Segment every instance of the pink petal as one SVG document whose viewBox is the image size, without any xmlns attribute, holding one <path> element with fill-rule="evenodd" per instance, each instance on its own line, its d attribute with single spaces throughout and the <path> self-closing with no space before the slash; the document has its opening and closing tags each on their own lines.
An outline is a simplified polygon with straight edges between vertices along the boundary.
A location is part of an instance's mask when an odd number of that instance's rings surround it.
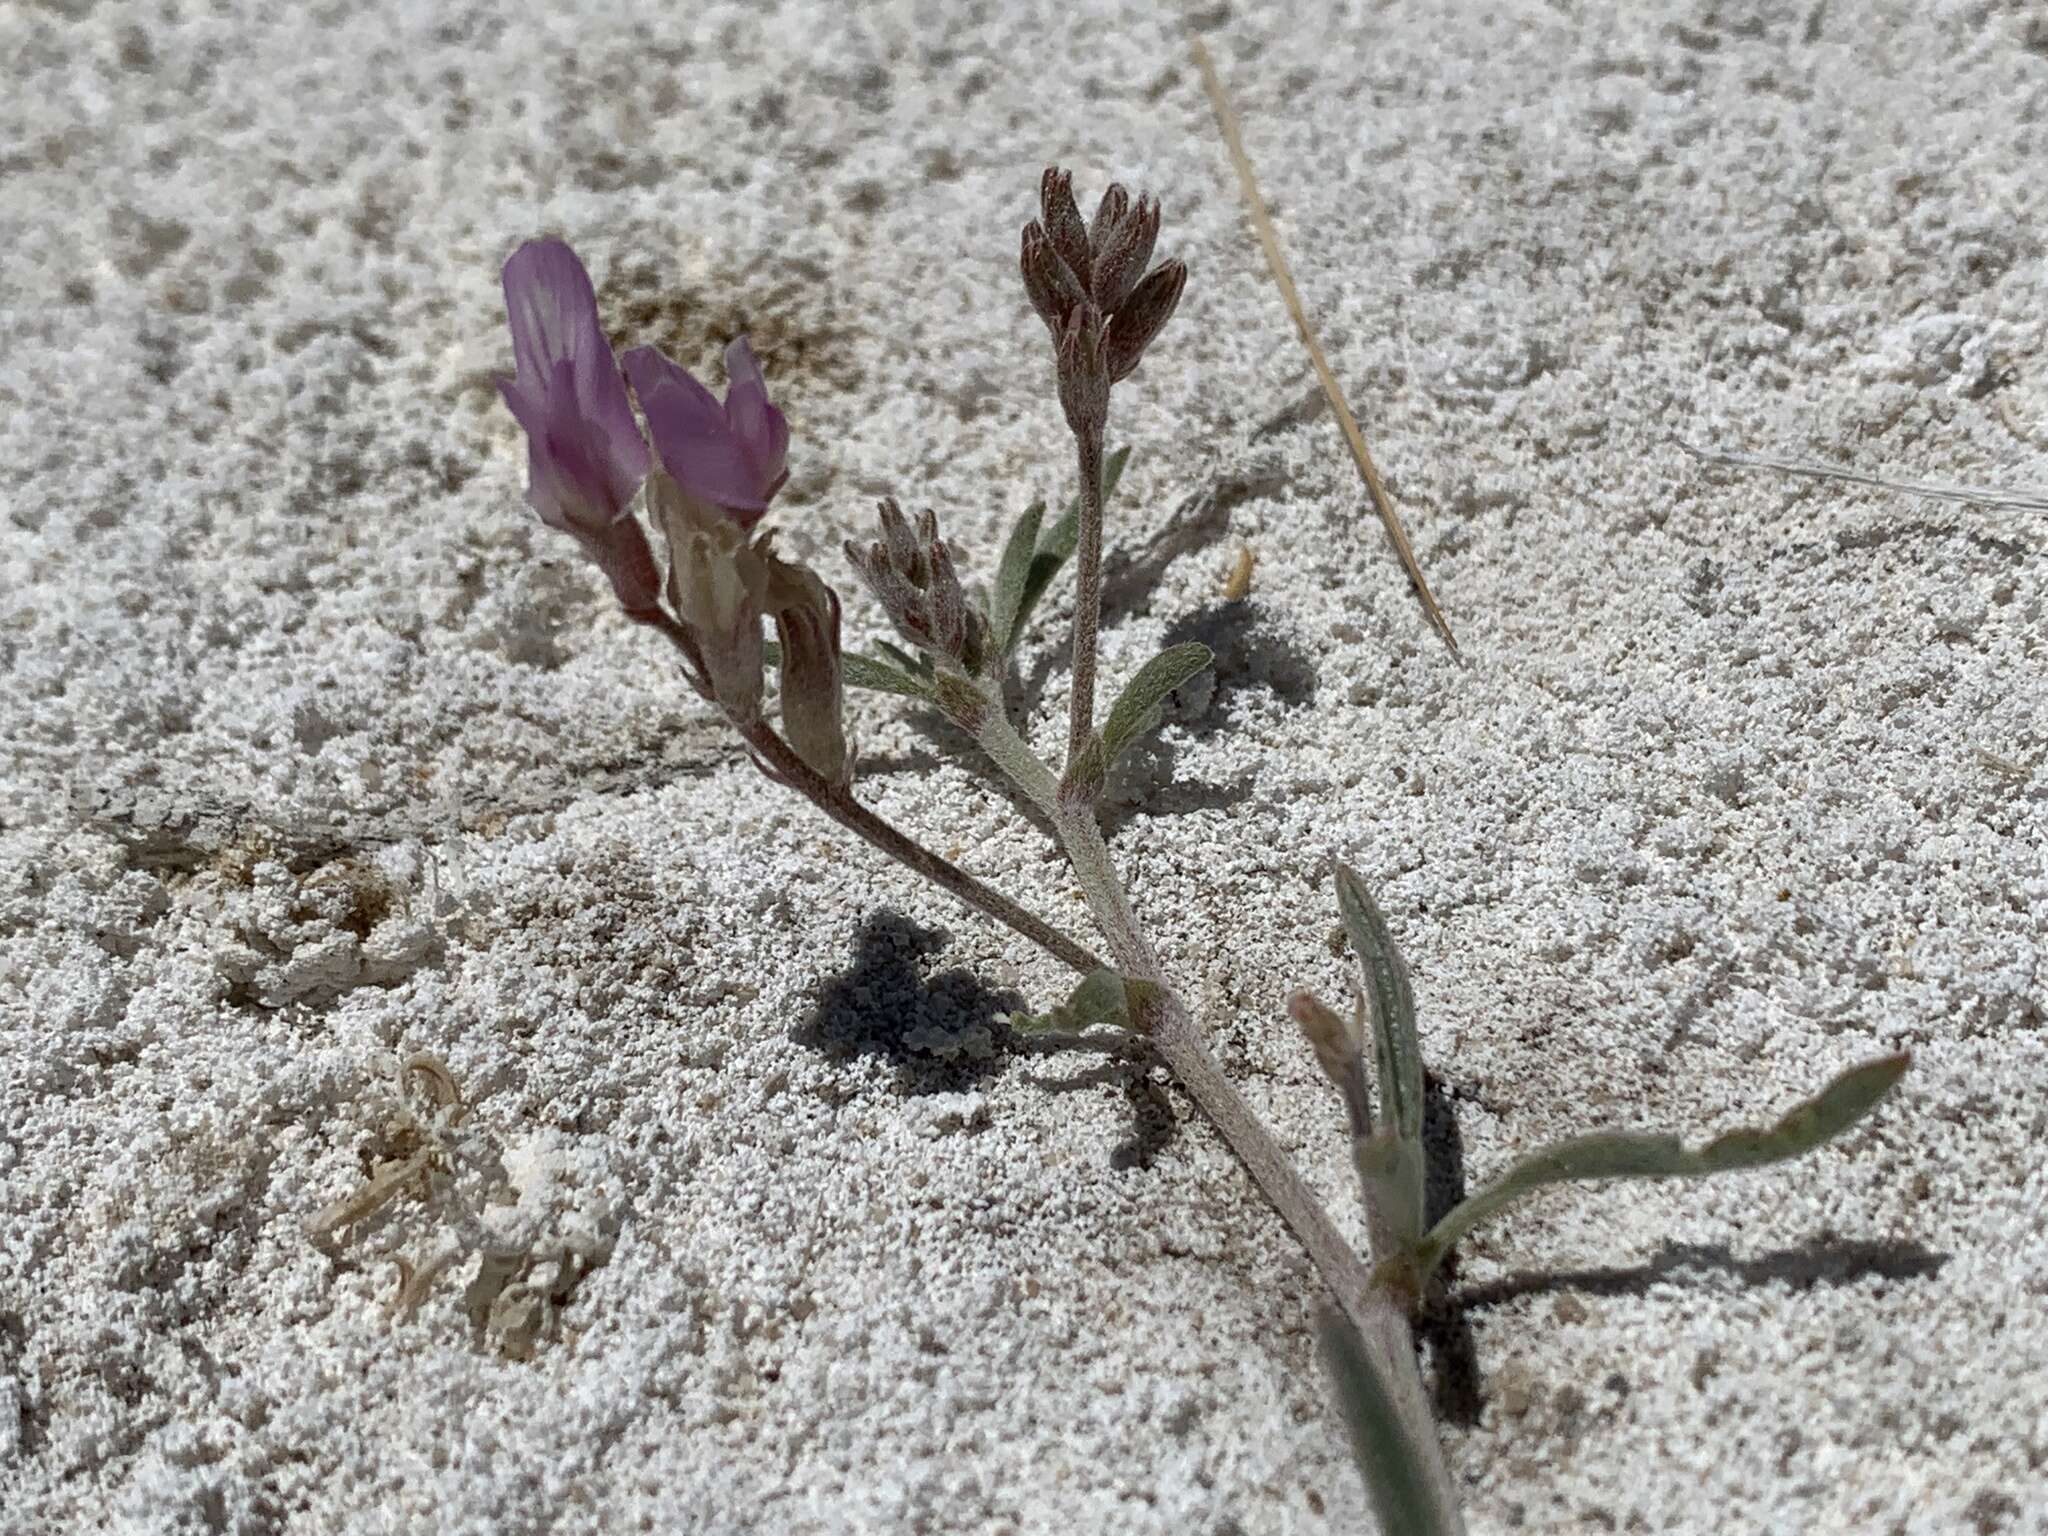
<svg viewBox="0 0 2048 1536">
<path fill-rule="evenodd" d="M 638 483 L 615 473 L 606 440 L 583 417 L 577 400 L 572 362 L 558 361 L 539 423 L 529 430 L 529 500 L 546 524 L 569 531 L 599 531 L 622 517 Z"/>
<path fill-rule="evenodd" d="M 756 491 L 765 502 L 781 479 L 790 432 L 785 416 L 769 402 L 763 374 L 744 336 L 732 341 L 725 354 L 729 383 L 725 406 L 726 417 L 754 466 Z"/>
<path fill-rule="evenodd" d="M 608 506 L 612 517 L 629 502 L 647 473 L 648 455 L 610 345 L 602 330 L 590 277 L 570 246 L 553 239 L 524 243 L 504 265 L 503 283 L 518 372 L 514 379 L 498 381 L 502 396 L 548 465 L 533 477 L 542 499 L 559 516 L 594 517 L 593 507 Z"/>
<path fill-rule="evenodd" d="M 751 458 L 728 422 L 726 411 L 701 383 L 653 347 L 634 348 L 624 356 L 625 369 L 639 400 L 663 466 L 680 487 L 702 500 L 737 514 L 760 514 L 766 507 Z M 741 515 L 737 520 L 748 525 L 753 520 Z"/>
<path fill-rule="evenodd" d="M 521 376 L 550 377 L 553 362 L 565 358 L 584 364 L 595 361 L 595 352 L 610 352 L 597 321 L 595 293 L 586 269 L 570 247 L 559 240 L 537 240 L 524 243 L 503 266 L 502 278 L 517 370 Z"/>
<path fill-rule="evenodd" d="M 544 392 L 533 387 L 531 374 L 526 379 L 509 375 L 496 375 L 493 380 L 502 398 L 522 429 L 530 435 L 544 427 L 546 405 Z"/>
</svg>

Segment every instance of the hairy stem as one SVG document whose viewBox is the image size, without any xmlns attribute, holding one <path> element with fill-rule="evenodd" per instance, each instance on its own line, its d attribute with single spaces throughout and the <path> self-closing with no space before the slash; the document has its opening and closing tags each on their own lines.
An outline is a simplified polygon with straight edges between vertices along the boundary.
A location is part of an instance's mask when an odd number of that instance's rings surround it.
<svg viewBox="0 0 2048 1536">
<path fill-rule="evenodd" d="M 1068 764 L 1077 760 L 1092 736 L 1097 645 L 1100 620 L 1100 595 L 1103 531 L 1102 481 L 1104 433 L 1098 429 L 1077 432 L 1080 483 L 1076 572 L 1076 598 L 1072 647 Z"/>
<path fill-rule="evenodd" d="M 914 840 L 856 800 L 849 788 L 835 784 L 815 772 L 764 719 L 745 723 L 734 719 L 733 725 L 773 776 L 806 798 L 829 817 L 889 857 L 947 891 L 977 911 L 1025 937 L 1059 961 L 1084 974 L 1102 967 L 1103 962 L 1084 946 L 988 886 L 941 855 Z M 663 612 L 652 618 L 634 616 L 664 634 L 701 673 L 701 664 L 687 630 Z"/>
<path fill-rule="evenodd" d="M 1031 940 L 1061 962 L 1083 973 L 1100 968 L 1102 962 L 1088 949 L 888 823 L 853 797 L 850 789 L 835 785 L 816 774 L 764 720 L 738 727 L 742 736 L 779 779 L 798 791 L 840 825 L 862 837 L 880 851 L 944 889 L 978 911 Z"/>
<path fill-rule="evenodd" d="M 1292 1230 L 1385 1373 L 1409 1439 L 1446 1511 L 1458 1508 L 1417 1366 L 1405 1300 L 1381 1285 L 1338 1230 L 1289 1158 L 1220 1068 L 1179 995 L 1164 982 L 1154 949 L 1139 926 L 1104 842 L 1092 806 L 1062 802 L 1056 778 L 1011 727 L 1000 709 L 991 709 L 977 734 L 985 750 L 1051 821 L 1121 974 L 1157 986 L 1149 1017 L 1140 1021 L 1159 1057 L 1223 1135 L 1259 1187 Z M 1375 1219 L 1369 1223 L 1376 1235 L 1386 1224 Z"/>
</svg>

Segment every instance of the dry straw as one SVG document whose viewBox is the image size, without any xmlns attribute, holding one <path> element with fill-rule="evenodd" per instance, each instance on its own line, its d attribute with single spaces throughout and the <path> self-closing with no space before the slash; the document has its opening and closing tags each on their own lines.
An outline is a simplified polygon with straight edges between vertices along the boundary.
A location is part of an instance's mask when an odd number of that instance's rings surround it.
<svg viewBox="0 0 2048 1536">
<path fill-rule="evenodd" d="M 1323 391 L 1337 417 L 1370 496 L 1399 559 L 1423 605 L 1427 617 L 1455 658 L 1464 661 L 1449 625 L 1417 561 L 1405 529 L 1383 485 L 1361 431 L 1307 317 L 1240 136 L 1236 118 L 1207 48 L 1198 38 L 1190 44 L 1231 157 L 1271 273 L 1308 352 Z"/>
</svg>

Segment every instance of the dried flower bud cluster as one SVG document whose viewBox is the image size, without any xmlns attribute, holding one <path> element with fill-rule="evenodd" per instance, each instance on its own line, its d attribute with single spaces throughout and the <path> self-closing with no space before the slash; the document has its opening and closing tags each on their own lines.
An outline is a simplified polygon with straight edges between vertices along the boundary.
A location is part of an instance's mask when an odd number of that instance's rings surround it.
<svg viewBox="0 0 2048 1536">
<path fill-rule="evenodd" d="M 1048 167 L 1041 180 L 1041 216 L 1023 231 L 1020 262 L 1027 294 L 1052 335 L 1059 354 L 1062 403 L 1078 432 L 1077 411 L 1087 420 L 1097 386 L 1092 379 L 1069 387 L 1069 368 L 1083 365 L 1102 375 L 1101 392 L 1130 375 L 1179 302 L 1187 274 L 1184 263 L 1171 259 L 1147 271 L 1160 226 L 1159 203 L 1141 194 L 1134 203 L 1122 185 L 1113 184 L 1104 192 L 1092 221 L 1084 224 L 1073 195 L 1071 173 Z"/>
<path fill-rule="evenodd" d="M 878 503 L 879 538 L 864 548 L 851 540 L 845 546 L 849 558 L 901 634 L 912 643 L 973 675 L 978 673 L 986 649 L 984 620 L 968 601 L 956 571 L 951 551 L 939 534 L 935 516 L 928 510 L 919 514 L 914 530 L 893 498 Z"/>
<path fill-rule="evenodd" d="M 760 366 L 742 337 L 724 355 L 730 384 L 724 401 L 654 347 L 640 347 L 617 359 L 604 333 L 588 273 L 568 245 L 546 239 L 527 243 L 508 261 L 502 274 L 518 372 L 498 385 L 529 440 L 529 500 L 547 525 L 570 532 L 605 572 L 628 613 L 642 622 L 666 624 L 653 554 L 631 504 L 644 483 L 650 512 L 667 537 L 670 560 L 665 592 L 698 686 L 744 730 L 761 719 L 765 655 L 762 622 L 773 617 L 781 640 L 783 718 L 792 748 L 812 769 L 837 786 L 851 779 L 851 758 L 843 733 L 839 600 L 819 577 L 774 555 L 767 534 L 749 538 L 787 477 L 788 423 L 769 399 Z M 626 389 L 628 379 L 644 413 L 658 466 L 654 468 Z"/>
</svg>

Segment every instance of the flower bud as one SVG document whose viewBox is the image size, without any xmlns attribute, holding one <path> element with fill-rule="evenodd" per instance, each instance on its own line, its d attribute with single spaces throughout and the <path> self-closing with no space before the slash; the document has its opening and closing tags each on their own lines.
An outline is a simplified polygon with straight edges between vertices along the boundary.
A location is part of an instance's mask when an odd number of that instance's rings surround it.
<svg viewBox="0 0 2048 1536">
<path fill-rule="evenodd" d="M 1106 313 L 1114 313 L 1124 305 L 1145 273 L 1161 223 L 1158 202 L 1142 197 L 1126 216 L 1108 228 L 1095 244 L 1090 290 L 1096 303 Z"/>
<path fill-rule="evenodd" d="M 1187 278 L 1186 264 L 1177 259 L 1164 262 L 1139 282 L 1108 324 L 1104 344 L 1109 382 L 1122 381 L 1137 367 L 1144 353 L 1171 315 L 1178 303 Z"/>
<path fill-rule="evenodd" d="M 768 599 L 774 611 L 781 651 L 781 706 L 785 734 L 792 748 L 820 776 L 842 789 L 851 782 L 854 768 L 843 725 L 843 677 L 840 634 L 841 607 L 837 595 L 812 571 L 771 557 Z"/>
<path fill-rule="evenodd" d="M 1345 1099 L 1353 1137 L 1367 1136 L 1373 1127 L 1364 1066 L 1364 1021 L 1360 1016 L 1348 1021 L 1306 990 L 1293 992 L 1287 999 L 1287 1009 L 1308 1040 L 1323 1071 Z"/>
<path fill-rule="evenodd" d="M 1059 336 L 1056 368 L 1059 396 L 1070 426 L 1076 434 L 1099 436 L 1106 427 L 1109 391 L 1112 378 L 1106 358 L 1101 314 L 1092 303 L 1085 303 L 1070 315 Z"/>
<path fill-rule="evenodd" d="M 1042 225 L 1034 221 L 1023 230 L 1020 264 L 1026 290 L 1035 310 L 1056 336 L 1067 314 L 1086 298 L 1081 281 L 1054 249 Z"/>
<path fill-rule="evenodd" d="M 969 631 L 969 614 L 964 593 L 945 543 L 934 538 L 929 547 L 931 579 L 929 590 L 932 642 L 936 650 L 956 660 L 965 656 Z"/>
<path fill-rule="evenodd" d="M 1089 227 L 1089 238 L 1092 251 L 1099 252 L 1105 248 L 1111 231 L 1123 221 L 1129 209 L 1129 195 L 1121 184 L 1113 182 L 1105 189 Z"/>
<path fill-rule="evenodd" d="M 893 498 L 886 498 L 878 503 L 878 522 L 883 538 L 879 547 L 883 558 L 915 587 L 925 586 L 924 565 L 918 539 Z"/>
<path fill-rule="evenodd" d="M 847 556 L 900 633 L 915 645 L 955 663 L 971 675 L 978 674 L 985 649 L 985 623 L 970 604 L 957 574 L 950 549 L 941 537 L 935 515 L 928 509 L 918 513 L 914 531 L 892 498 L 877 505 L 884 538 L 862 549 L 850 540 L 846 545 Z"/>
<path fill-rule="evenodd" d="M 1082 219 L 1073 195 L 1071 174 L 1049 166 L 1041 178 L 1041 206 L 1045 231 L 1053 248 L 1085 289 L 1093 259 L 1088 230 Z"/>
</svg>

